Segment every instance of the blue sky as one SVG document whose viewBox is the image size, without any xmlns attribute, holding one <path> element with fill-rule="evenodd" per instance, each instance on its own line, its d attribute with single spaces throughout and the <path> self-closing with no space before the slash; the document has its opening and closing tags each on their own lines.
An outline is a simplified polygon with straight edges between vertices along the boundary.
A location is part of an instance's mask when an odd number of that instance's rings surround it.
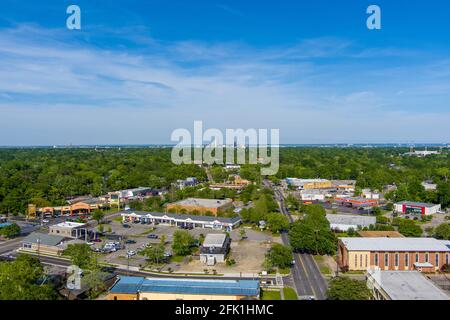
<svg viewBox="0 0 450 320">
<path fill-rule="evenodd" d="M 99 1 L 24 1 L 2 0 L 0 20 L 0 145 L 109 144 L 136 144 L 169 143 L 171 132 L 177 128 L 192 129 L 194 120 L 203 120 L 205 128 L 280 128 L 280 143 L 450 142 L 450 5 L 444 1 L 369 1 L 361 0 L 271 1 L 157 0 Z M 377 3 L 382 9 L 382 30 L 370 32 L 366 27 L 366 7 Z M 69 31 L 65 27 L 66 9 L 72 3 L 81 7 L 82 30 Z"/>
</svg>

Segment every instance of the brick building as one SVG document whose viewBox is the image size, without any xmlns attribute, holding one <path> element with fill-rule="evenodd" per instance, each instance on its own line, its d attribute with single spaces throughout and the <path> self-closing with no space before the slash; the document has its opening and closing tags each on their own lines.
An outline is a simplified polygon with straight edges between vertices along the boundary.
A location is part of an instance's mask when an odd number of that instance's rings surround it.
<svg viewBox="0 0 450 320">
<path fill-rule="evenodd" d="M 396 238 L 370 237 L 366 238 L 360 237 L 354 237 L 352 238 L 340 238 L 338 242 L 338 263 L 342 270 L 366 270 L 377 267 L 383 270 L 416 270 L 424 272 L 434 272 L 441 269 L 445 265 L 450 263 L 450 241 L 440 240 L 432 238 Z"/>
<path fill-rule="evenodd" d="M 232 207 L 232 199 L 225 199 L 221 200 L 217 199 L 210 199 L 190 198 L 186 198 L 188 199 L 181 200 L 177 202 L 171 203 L 167 205 L 167 211 L 169 212 L 173 211 L 176 213 L 194 213 L 203 215 L 209 213 L 215 216 L 220 212 L 224 212 L 228 208 Z"/>
</svg>

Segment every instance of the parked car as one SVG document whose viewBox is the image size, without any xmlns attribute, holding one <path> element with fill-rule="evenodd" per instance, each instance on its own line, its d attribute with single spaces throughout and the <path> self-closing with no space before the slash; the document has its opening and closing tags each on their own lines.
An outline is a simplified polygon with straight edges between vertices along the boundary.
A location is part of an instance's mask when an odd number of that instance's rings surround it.
<svg viewBox="0 0 450 320">
<path fill-rule="evenodd" d="M 125 244 L 134 244 L 137 242 L 135 240 L 129 239 L 125 241 Z"/>
<path fill-rule="evenodd" d="M 158 235 L 154 234 L 150 234 L 146 237 L 148 238 L 153 239 L 158 239 Z"/>
<path fill-rule="evenodd" d="M 128 250 L 127 253 L 128 256 L 132 256 L 136 255 L 136 251 L 132 250 Z"/>
<path fill-rule="evenodd" d="M 168 252 L 166 252 L 163 254 L 165 255 L 163 256 L 167 258 L 172 256 L 172 253 Z"/>
<path fill-rule="evenodd" d="M 122 227 L 125 228 L 129 228 L 131 227 L 127 224 L 122 224 Z"/>
</svg>

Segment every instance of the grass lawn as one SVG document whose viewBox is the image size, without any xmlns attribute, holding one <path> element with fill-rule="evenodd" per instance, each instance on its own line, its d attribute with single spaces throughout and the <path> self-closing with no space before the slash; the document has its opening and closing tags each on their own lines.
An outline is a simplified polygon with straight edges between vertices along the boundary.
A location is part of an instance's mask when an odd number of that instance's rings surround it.
<svg viewBox="0 0 450 320">
<path fill-rule="evenodd" d="M 316 262 L 319 263 L 323 261 L 323 257 L 319 255 L 314 255 L 313 257 Z"/>
<path fill-rule="evenodd" d="M 121 222 L 122 221 L 122 217 L 120 216 L 116 216 L 118 217 L 114 217 L 114 218 L 110 220 L 117 222 Z"/>
<path fill-rule="evenodd" d="M 279 270 L 278 270 L 280 274 L 290 274 L 290 268 L 279 268 Z"/>
<path fill-rule="evenodd" d="M 320 266 L 320 272 L 325 275 L 329 275 L 332 274 L 330 267 L 327 265 L 322 265 L 324 266 Z"/>
<path fill-rule="evenodd" d="M 262 290 L 261 295 L 261 300 L 281 300 L 281 295 L 280 291 L 272 291 Z"/>
<path fill-rule="evenodd" d="M 285 287 L 283 288 L 284 298 L 286 300 L 298 300 L 297 294 L 296 293 L 294 289 L 290 287 Z"/>
<path fill-rule="evenodd" d="M 183 261 L 185 257 L 184 256 L 180 256 L 176 255 L 171 258 L 171 262 L 179 263 Z"/>
</svg>

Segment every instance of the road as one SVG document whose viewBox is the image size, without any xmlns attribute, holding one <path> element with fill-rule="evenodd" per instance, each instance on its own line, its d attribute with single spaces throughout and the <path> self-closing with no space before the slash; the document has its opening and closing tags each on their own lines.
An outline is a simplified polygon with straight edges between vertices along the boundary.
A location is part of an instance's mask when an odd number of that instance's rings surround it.
<svg viewBox="0 0 450 320">
<path fill-rule="evenodd" d="M 323 277 L 318 267 L 311 254 L 303 253 L 294 253 L 295 264 L 291 268 L 292 279 L 296 288 L 298 296 L 313 296 L 318 300 L 322 300 L 326 299 L 327 282 Z M 274 188 L 269 181 L 265 180 L 264 183 L 265 186 L 274 190 L 276 200 L 279 202 L 282 213 L 286 215 L 290 222 L 294 222 L 290 214 L 284 203 L 284 196 L 278 189 Z M 287 232 L 283 232 L 281 236 L 284 244 L 289 246 L 289 238 Z"/>
<path fill-rule="evenodd" d="M 111 272 L 116 275 L 121 275 L 147 277 L 177 277 L 176 273 L 171 275 L 131 270 L 124 269 L 113 267 L 107 267 Z M 43 256 L 41 255 L 39 259 L 43 265 L 47 265 L 65 268 L 69 267 L 72 264 L 69 260 L 58 257 Z M 250 280 L 254 280 L 254 278 L 242 277 L 220 277 L 220 279 L 227 280 L 243 280 L 247 279 Z M 211 280 L 211 276 L 200 276 L 202 275 L 197 276 L 189 275 L 189 279 L 207 279 Z M 8 255 L 7 259 L 10 260 L 17 258 L 18 253 L 15 252 Z M 185 277 L 185 275 L 179 275 L 179 277 Z"/>
<path fill-rule="evenodd" d="M 22 232 L 20 236 L 8 241 L 0 242 L 0 255 L 6 255 L 9 253 L 14 252 L 21 246 L 21 242 L 25 237 L 25 236 L 34 231 L 37 231 L 41 226 L 37 224 L 34 228 L 29 228 L 23 232 Z M 115 217 L 120 215 L 120 212 L 113 212 L 105 215 L 104 220 L 110 220 Z M 51 224 L 59 223 L 64 221 L 69 217 L 60 217 L 56 218 L 51 218 Z M 92 229 L 96 227 L 98 223 L 94 220 L 90 220 L 92 221 L 88 221 L 88 227 Z"/>
</svg>

